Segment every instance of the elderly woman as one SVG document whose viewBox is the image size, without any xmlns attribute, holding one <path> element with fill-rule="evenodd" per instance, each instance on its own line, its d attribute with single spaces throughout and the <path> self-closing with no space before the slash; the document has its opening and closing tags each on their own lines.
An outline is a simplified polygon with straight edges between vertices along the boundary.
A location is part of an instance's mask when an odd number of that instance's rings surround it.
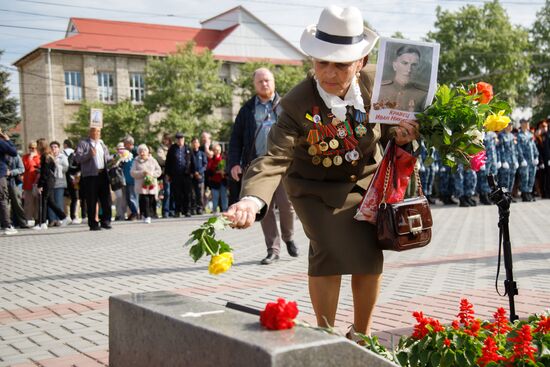
<svg viewBox="0 0 550 367">
<path fill-rule="evenodd" d="M 148 147 L 144 144 L 138 145 L 138 157 L 134 159 L 130 172 L 132 177 L 135 179 L 135 191 L 139 196 L 139 205 L 141 214 L 142 214 L 144 223 L 150 224 L 153 213 L 152 202 L 154 202 L 159 190 L 158 183 L 158 178 L 162 172 L 160 166 L 155 158 L 151 156 Z"/>
<path fill-rule="evenodd" d="M 313 58 L 314 75 L 301 82 L 284 97 L 281 103 L 283 111 L 269 133 L 267 154 L 255 160 L 247 171 L 243 182 L 240 201 L 230 206 L 226 215 L 236 228 L 246 228 L 252 225 L 255 219 L 261 219 L 281 178 L 310 243 L 308 276 L 310 296 L 319 326 L 334 326 L 342 274 L 350 274 L 354 306 L 354 321 L 348 337 L 356 336 L 352 331 L 369 334 L 372 313 L 379 292 L 383 262 L 383 253 L 377 246 L 376 226 L 353 218 L 364 193 L 383 155 L 383 145 L 393 136 L 397 145 L 406 145 L 418 136 L 416 121 L 404 120 L 394 127 L 369 124 L 367 119 L 375 67 L 364 65 L 379 36 L 363 25 L 363 17 L 356 7 L 343 8 L 331 6 L 322 11 L 318 24 L 307 27 L 301 38 L 301 48 Z"/>
</svg>

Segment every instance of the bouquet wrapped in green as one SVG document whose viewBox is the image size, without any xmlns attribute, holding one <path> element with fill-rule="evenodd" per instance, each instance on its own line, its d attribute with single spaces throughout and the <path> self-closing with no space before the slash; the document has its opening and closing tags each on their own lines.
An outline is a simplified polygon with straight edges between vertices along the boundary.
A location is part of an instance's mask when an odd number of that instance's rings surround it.
<svg viewBox="0 0 550 367">
<path fill-rule="evenodd" d="M 443 85 L 439 86 L 436 92 L 433 104 L 417 116 L 420 128 L 420 134 L 428 150 L 428 157 L 424 163 L 429 166 L 432 162 L 432 149 L 438 150 L 443 164 L 452 168 L 462 163 L 465 168 L 477 169 L 484 156 L 483 131 L 500 131 L 508 125 L 511 119 L 505 115 L 511 114 L 511 108 L 507 102 L 494 97 L 492 86 L 484 81 L 468 87 Z"/>
</svg>

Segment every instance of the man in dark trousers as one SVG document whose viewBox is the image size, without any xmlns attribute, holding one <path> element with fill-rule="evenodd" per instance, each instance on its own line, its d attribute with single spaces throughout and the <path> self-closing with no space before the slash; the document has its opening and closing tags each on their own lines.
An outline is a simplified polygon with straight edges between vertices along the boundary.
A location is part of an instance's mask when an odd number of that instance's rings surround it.
<svg viewBox="0 0 550 367">
<path fill-rule="evenodd" d="M 6 235 L 16 234 L 17 230 L 13 228 L 10 218 L 9 207 L 8 208 L 9 199 L 8 186 L 9 166 L 8 157 L 17 157 L 17 151 L 15 145 L 10 141 L 9 136 L 0 129 L 0 223 L 2 231 Z"/>
<path fill-rule="evenodd" d="M 179 132 L 176 135 L 176 141 L 169 149 L 167 153 L 165 171 L 166 179 L 170 181 L 175 203 L 175 217 L 179 217 L 181 212 L 187 217 L 191 217 L 190 208 L 191 186 L 191 172 L 193 172 L 191 151 L 185 144 L 185 139 L 183 133 Z"/>
<path fill-rule="evenodd" d="M 253 78 L 256 95 L 244 104 L 237 115 L 230 139 L 228 155 L 228 165 L 232 179 L 238 183 L 242 176 L 243 170 L 253 159 L 266 153 L 267 149 L 267 137 L 271 127 L 277 121 L 277 107 L 280 99 L 275 90 L 274 76 L 267 68 L 259 68 L 254 73 Z M 287 250 L 290 256 L 296 257 L 300 254 L 293 240 L 294 230 L 294 211 L 281 182 L 274 194 L 268 210 L 261 224 L 267 248 L 267 256 L 260 262 L 265 265 L 271 264 L 279 259 L 281 238 L 286 244 Z M 279 210 L 281 232 L 280 236 L 277 226 L 275 211 L 276 206 Z"/>
<path fill-rule="evenodd" d="M 193 138 L 191 143 L 192 153 L 193 172 L 192 177 L 192 201 L 191 210 L 195 212 L 198 215 L 202 214 L 204 210 L 203 203 L 203 198 L 205 187 L 205 173 L 208 161 L 206 153 L 200 149 L 200 143 L 198 138 Z"/>
<path fill-rule="evenodd" d="M 107 170 L 108 164 L 113 158 L 104 142 L 100 139 L 101 135 L 101 128 L 90 128 L 88 138 L 80 141 L 77 147 L 74 158 L 76 162 L 80 164 L 81 168 L 80 192 L 84 195 L 87 207 L 87 211 L 88 223 L 90 230 L 111 229 L 111 218 L 112 214 L 111 207 L 112 203 L 111 198 L 111 194 Z M 99 200 L 101 209 L 100 222 L 96 221 L 96 205 Z"/>
</svg>

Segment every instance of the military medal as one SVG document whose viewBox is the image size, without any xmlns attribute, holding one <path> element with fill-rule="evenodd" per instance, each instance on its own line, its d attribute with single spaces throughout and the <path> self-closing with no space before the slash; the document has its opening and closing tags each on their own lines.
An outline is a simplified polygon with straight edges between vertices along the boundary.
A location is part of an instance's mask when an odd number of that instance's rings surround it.
<svg viewBox="0 0 550 367">
<path fill-rule="evenodd" d="M 339 147 L 339 143 L 337 139 L 332 139 L 329 141 L 329 145 L 331 149 L 337 149 Z"/>
<path fill-rule="evenodd" d="M 308 154 L 312 156 L 315 156 L 318 152 L 317 146 L 315 145 L 311 145 L 308 149 Z"/>
<path fill-rule="evenodd" d="M 345 128 L 343 126 L 339 126 L 337 130 L 337 136 L 342 139 L 346 137 L 347 136 L 347 132 Z"/>
<path fill-rule="evenodd" d="M 348 151 L 351 161 L 355 161 L 359 159 L 359 154 L 357 150 L 354 149 L 349 152 Z"/>
<path fill-rule="evenodd" d="M 329 157 L 325 157 L 322 162 L 322 163 L 324 167 L 329 168 L 331 165 L 332 167 L 332 159 Z"/>
<path fill-rule="evenodd" d="M 317 155 L 312 158 L 312 163 L 315 165 L 319 165 L 321 161 L 321 160 L 320 156 Z"/>
<path fill-rule="evenodd" d="M 325 141 L 321 141 L 318 145 L 321 151 L 324 152 L 328 150 L 329 149 L 329 145 Z"/>
<path fill-rule="evenodd" d="M 359 123 L 355 128 L 355 133 L 357 137 L 363 137 L 365 134 L 366 136 L 367 129 L 363 124 Z"/>
<path fill-rule="evenodd" d="M 333 157 L 333 161 L 334 165 L 339 166 L 343 163 L 343 160 L 341 156 L 339 155 L 337 155 Z"/>
<path fill-rule="evenodd" d="M 355 120 L 360 123 L 362 123 L 366 121 L 366 113 L 362 112 L 363 111 L 356 110 L 355 113 Z"/>
<path fill-rule="evenodd" d="M 321 123 L 321 117 L 317 114 L 316 113 L 313 117 L 313 122 L 317 124 L 320 123 Z"/>
</svg>

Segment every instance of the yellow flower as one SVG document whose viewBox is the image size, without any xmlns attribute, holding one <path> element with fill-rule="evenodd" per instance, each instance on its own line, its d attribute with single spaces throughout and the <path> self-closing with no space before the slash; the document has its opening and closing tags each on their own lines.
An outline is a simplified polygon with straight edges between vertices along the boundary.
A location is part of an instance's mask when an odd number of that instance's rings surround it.
<svg viewBox="0 0 550 367">
<path fill-rule="evenodd" d="M 233 261 L 233 256 L 231 252 L 226 252 L 221 254 L 212 256 L 208 269 L 210 274 L 217 275 L 227 271 L 232 265 Z"/>
<path fill-rule="evenodd" d="M 488 115 L 484 123 L 484 127 L 489 131 L 492 131 L 497 132 L 507 127 L 510 122 L 510 118 L 508 116 L 504 116 L 504 110 L 502 110 L 495 114 Z"/>
</svg>

